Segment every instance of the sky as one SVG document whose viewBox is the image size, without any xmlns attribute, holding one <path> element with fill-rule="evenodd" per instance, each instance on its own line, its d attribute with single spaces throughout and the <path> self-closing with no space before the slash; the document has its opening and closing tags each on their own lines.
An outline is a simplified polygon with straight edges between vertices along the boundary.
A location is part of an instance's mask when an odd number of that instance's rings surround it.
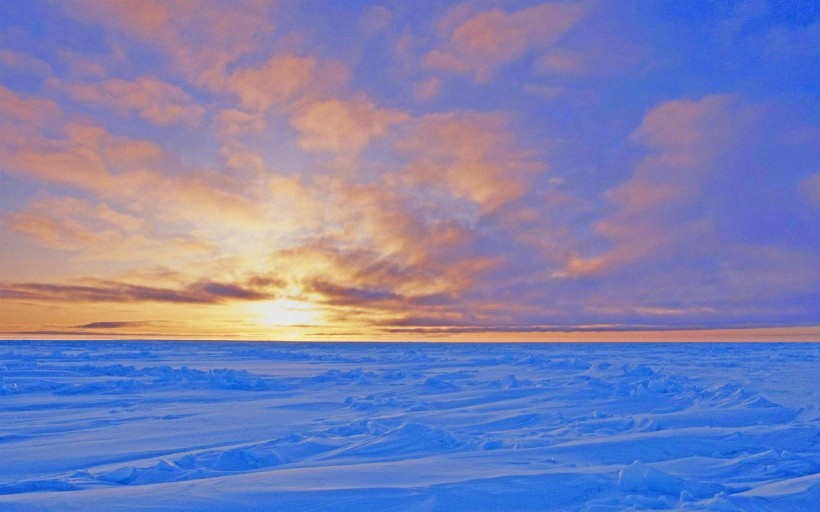
<svg viewBox="0 0 820 512">
<path fill-rule="evenodd" d="M 679 1 L 362 1 L 37 0 L 0 2 L 0 338 L 176 338 L 304 340 L 820 339 L 820 3 L 813 0 Z"/>
</svg>

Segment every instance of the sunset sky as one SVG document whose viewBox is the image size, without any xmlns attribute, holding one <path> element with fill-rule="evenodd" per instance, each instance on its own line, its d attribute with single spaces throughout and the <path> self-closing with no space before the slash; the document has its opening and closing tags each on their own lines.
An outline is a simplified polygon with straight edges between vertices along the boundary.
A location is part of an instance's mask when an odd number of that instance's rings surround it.
<svg viewBox="0 0 820 512">
<path fill-rule="evenodd" d="M 325 1 L 0 1 L 0 337 L 320 339 L 820 339 L 820 4 L 815 0 L 690 2 L 686 1 Z"/>
</svg>

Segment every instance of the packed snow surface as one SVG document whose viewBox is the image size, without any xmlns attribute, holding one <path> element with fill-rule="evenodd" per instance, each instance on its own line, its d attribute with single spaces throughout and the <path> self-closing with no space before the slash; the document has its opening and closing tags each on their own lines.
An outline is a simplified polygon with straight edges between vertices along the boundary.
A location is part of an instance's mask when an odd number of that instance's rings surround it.
<svg viewBox="0 0 820 512">
<path fill-rule="evenodd" d="M 196 342 L 21 342 L 0 342 L 0 511 L 126 510 L 419 510 L 612 511 L 631 510 L 820 511 L 820 344 L 311 344 Z"/>
</svg>

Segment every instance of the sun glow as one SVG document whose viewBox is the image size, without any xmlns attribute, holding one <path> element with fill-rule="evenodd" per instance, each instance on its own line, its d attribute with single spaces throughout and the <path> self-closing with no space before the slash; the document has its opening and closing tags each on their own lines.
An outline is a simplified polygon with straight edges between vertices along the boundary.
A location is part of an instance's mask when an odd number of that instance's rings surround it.
<svg viewBox="0 0 820 512">
<path fill-rule="evenodd" d="M 322 312 L 320 308 L 315 304 L 307 302 L 284 299 L 255 303 L 249 306 L 257 323 L 269 326 L 278 326 L 319 325 L 323 324 Z"/>
</svg>

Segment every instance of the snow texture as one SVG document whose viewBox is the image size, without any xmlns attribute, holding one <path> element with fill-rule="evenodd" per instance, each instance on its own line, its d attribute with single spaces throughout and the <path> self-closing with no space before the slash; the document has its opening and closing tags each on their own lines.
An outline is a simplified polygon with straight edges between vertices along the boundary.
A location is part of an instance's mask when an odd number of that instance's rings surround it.
<svg viewBox="0 0 820 512">
<path fill-rule="evenodd" d="M 185 342 L 8 342 L 0 344 L 0 511 L 251 510 L 575 510 L 591 512 L 633 510 L 798 511 L 820 510 L 820 344 L 314 344 Z"/>
</svg>

